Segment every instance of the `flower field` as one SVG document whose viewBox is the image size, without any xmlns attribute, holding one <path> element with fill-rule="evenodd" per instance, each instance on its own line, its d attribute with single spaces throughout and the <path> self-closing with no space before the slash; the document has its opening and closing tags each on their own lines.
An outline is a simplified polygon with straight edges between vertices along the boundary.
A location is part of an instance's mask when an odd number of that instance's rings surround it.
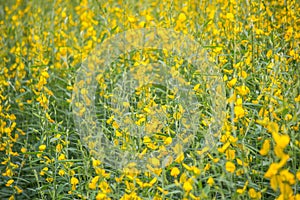
<svg viewBox="0 0 300 200">
<path fill-rule="evenodd" d="M 176 1 L 140 0 L 41 0 L 0 0 L 0 195 L 0 199 L 123 199 L 257 199 L 300 200 L 300 3 L 296 0 L 227 0 L 180 0 Z M 109 61 L 106 68 L 96 69 L 85 61 L 94 59 L 95 49 L 101 51 L 110 50 L 105 44 L 121 41 L 122 33 L 132 36 L 130 41 L 138 43 L 141 30 L 161 30 L 162 38 L 174 38 L 176 40 L 156 42 L 161 48 L 130 49 L 112 57 L 105 57 L 97 62 Z M 201 66 L 189 61 L 185 53 L 168 51 L 170 45 L 186 43 L 197 45 L 206 56 L 196 58 L 202 62 Z M 94 80 L 89 79 L 90 70 L 81 77 L 82 69 L 87 66 L 92 72 Z M 101 133 L 110 142 L 108 146 L 103 145 L 103 139 L 96 137 Z M 122 156 L 109 158 L 114 151 Z M 155 37 L 149 39 L 154 44 Z M 91 82 L 97 85 L 91 87 Z M 105 152 L 99 151 L 104 147 Z"/>
</svg>

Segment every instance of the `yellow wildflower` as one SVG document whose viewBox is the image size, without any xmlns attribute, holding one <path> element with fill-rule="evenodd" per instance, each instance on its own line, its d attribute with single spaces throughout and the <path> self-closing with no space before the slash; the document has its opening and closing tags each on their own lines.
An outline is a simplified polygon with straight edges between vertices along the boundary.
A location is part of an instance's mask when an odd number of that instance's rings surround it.
<svg viewBox="0 0 300 200">
<path fill-rule="evenodd" d="M 39 146 L 39 150 L 42 151 L 44 151 L 46 149 L 46 145 L 44 144 L 43 144 Z"/>
<path fill-rule="evenodd" d="M 176 177 L 179 175 L 180 171 L 177 167 L 173 167 L 171 170 L 171 176 Z"/>
<path fill-rule="evenodd" d="M 91 181 L 89 184 L 89 188 L 93 190 L 95 190 L 97 186 L 98 181 L 100 177 L 101 176 L 95 176 Z"/>
<path fill-rule="evenodd" d="M 213 186 L 214 182 L 214 179 L 211 177 L 209 177 L 207 181 L 207 183 L 210 185 L 208 186 Z"/>
<path fill-rule="evenodd" d="M 233 173 L 234 172 L 236 168 L 235 164 L 229 161 L 227 161 L 225 167 L 228 172 Z"/>
<path fill-rule="evenodd" d="M 72 177 L 70 181 L 70 182 L 72 186 L 72 190 L 75 190 L 76 189 L 76 185 L 80 182 L 79 181 L 76 177 Z"/>
<path fill-rule="evenodd" d="M 261 193 L 260 192 L 256 192 L 255 189 L 251 188 L 250 188 L 248 192 L 249 195 L 251 199 L 261 199 Z"/>
<path fill-rule="evenodd" d="M 180 13 L 178 17 L 178 19 L 180 22 L 184 22 L 187 18 L 185 14 L 184 13 Z"/>
<path fill-rule="evenodd" d="M 236 87 L 236 89 L 238 93 L 239 94 L 243 96 L 245 96 L 250 93 L 250 89 L 246 86 L 242 85 L 244 86 L 240 86 Z"/>
<path fill-rule="evenodd" d="M 193 188 L 192 184 L 188 181 L 186 181 L 185 183 L 184 181 L 183 188 L 188 194 Z"/>
<path fill-rule="evenodd" d="M 269 167 L 269 168 L 265 174 L 264 177 L 266 178 L 270 178 L 275 175 L 277 174 L 279 167 L 278 163 L 272 163 Z"/>
<path fill-rule="evenodd" d="M 228 83 L 227 81 L 227 85 L 230 89 L 231 88 L 236 84 L 237 80 L 237 78 L 235 78 L 231 79 Z"/>
<path fill-rule="evenodd" d="M 13 184 L 14 181 L 15 180 L 11 179 L 10 180 L 9 179 L 5 185 L 7 187 L 8 187 Z"/>
<path fill-rule="evenodd" d="M 268 153 L 270 149 L 270 140 L 268 139 L 266 139 L 263 144 L 261 151 L 260 149 L 260 153 L 262 156 L 266 156 Z"/>
</svg>

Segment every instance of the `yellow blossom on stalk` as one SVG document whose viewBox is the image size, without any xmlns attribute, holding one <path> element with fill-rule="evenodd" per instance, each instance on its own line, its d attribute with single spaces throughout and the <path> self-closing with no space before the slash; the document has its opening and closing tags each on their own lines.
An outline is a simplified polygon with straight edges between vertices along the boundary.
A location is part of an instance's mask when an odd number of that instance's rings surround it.
<svg viewBox="0 0 300 200">
<path fill-rule="evenodd" d="M 11 179 L 10 180 L 9 179 L 5 185 L 7 187 L 8 187 L 13 184 L 14 181 L 15 180 Z"/>
<path fill-rule="evenodd" d="M 265 174 L 264 177 L 266 178 L 270 178 L 275 175 L 277 174 L 279 168 L 279 164 L 277 163 L 272 163 L 269 167 L 269 168 Z"/>
<path fill-rule="evenodd" d="M 184 153 L 183 152 L 179 154 L 175 160 L 175 162 L 180 163 L 184 160 Z"/>
<path fill-rule="evenodd" d="M 47 177 L 46 180 L 47 182 L 52 183 L 54 179 L 51 177 Z"/>
<path fill-rule="evenodd" d="M 95 190 L 97 186 L 98 181 L 100 177 L 101 176 L 95 176 L 91 181 L 89 184 L 89 188 L 93 190 Z"/>
<path fill-rule="evenodd" d="M 108 196 L 104 193 L 101 192 L 96 195 L 96 200 L 104 200 L 111 199 L 106 197 Z"/>
<path fill-rule="evenodd" d="M 280 181 L 280 176 L 279 175 L 275 175 L 273 176 L 272 176 L 270 180 L 270 184 L 271 188 L 275 191 L 277 191 L 277 190 L 279 187 L 281 180 Z"/>
<path fill-rule="evenodd" d="M 22 147 L 21 150 L 22 153 L 26 153 L 27 149 L 24 147 Z"/>
<path fill-rule="evenodd" d="M 284 182 L 286 182 L 290 184 L 291 185 L 295 184 L 296 180 L 295 182 L 295 177 L 293 173 L 292 175 L 291 171 L 290 173 L 288 169 L 284 169 L 280 171 L 280 179 Z"/>
<path fill-rule="evenodd" d="M 109 184 L 105 181 L 101 181 L 98 187 L 102 190 L 103 193 L 107 193 L 106 194 L 111 192 L 111 190 Z"/>
<path fill-rule="evenodd" d="M 213 186 L 214 182 L 215 183 L 213 178 L 211 177 L 209 177 L 207 181 L 207 184 L 208 182 L 209 186 Z"/>
<path fill-rule="evenodd" d="M 261 199 L 261 192 L 256 192 L 255 189 L 251 188 L 250 188 L 248 192 L 249 195 L 251 199 Z"/>
<path fill-rule="evenodd" d="M 100 165 L 101 163 L 101 161 L 97 159 L 94 159 L 93 157 L 92 162 L 93 167 L 96 167 Z"/>
<path fill-rule="evenodd" d="M 234 172 L 236 168 L 235 164 L 229 161 L 227 161 L 225 165 L 226 171 L 227 171 L 231 173 L 233 173 Z"/>
<path fill-rule="evenodd" d="M 157 188 L 162 194 L 167 195 L 169 192 L 168 191 L 163 189 L 164 188 L 158 187 Z"/>
<path fill-rule="evenodd" d="M 43 144 L 39 146 L 39 150 L 42 151 L 44 151 L 46 149 L 46 145 L 44 144 Z"/>
<path fill-rule="evenodd" d="M 172 137 L 167 137 L 164 142 L 165 145 L 168 145 L 172 143 Z"/>
<path fill-rule="evenodd" d="M 184 22 L 187 18 L 185 14 L 184 13 L 180 13 L 178 17 L 178 19 L 180 22 Z"/>
<path fill-rule="evenodd" d="M 288 145 L 290 141 L 290 137 L 287 135 L 280 135 L 274 132 L 272 135 L 273 135 L 273 139 L 275 140 L 277 147 L 283 149 Z"/>
<path fill-rule="evenodd" d="M 260 149 L 260 153 L 262 156 L 266 156 L 268 153 L 270 149 L 270 140 L 268 139 L 266 139 L 263 144 L 261 151 Z"/>
<path fill-rule="evenodd" d="M 76 177 L 72 177 L 70 180 L 70 182 L 72 186 L 72 190 L 75 190 L 76 189 L 76 185 L 80 182 L 79 181 Z"/>
<path fill-rule="evenodd" d="M 65 174 L 65 171 L 61 169 L 60 169 L 58 173 L 61 177 L 62 176 Z"/>
<path fill-rule="evenodd" d="M 65 160 L 66 158 L 65 153 L 64 155 L 63 153 L 59 155 L 58 160 Z"/>
<path fill-rule="evenodd" d="M 13 174 L 12 170 L 10 168 L 6 168 L 6 171 L 1 174 L 4 176 L 6 176 L 11 177 Z"/>
<path fill-rule="evenodd" d="M 180 171 L 177 167 L 173 167 L 171 171 L 171 176 L 176 177 L 179 175 Z"/>
<path fill-rule="evenodd" d="M 237 189 L 237 193 L 242 194 L 245 192 L 249 183 L 248 180 L 247 180 L 244 185 L 242 189 Z"/>
<path fill-rule="evenodd" d="M 243 85 L 241 86 L 236 87 L 236 89 L 238 93 L 239 94 L 243 96 L 245 96 L 250 93 L 250 89 L 246 86 Z"/>
<path fill-rule="evenodd" d="M 234 112 L 236 119 L 238 119 L 244 117 L 246 113 L 242 105 L 242 99 L 240 98 L 239 97 L 236 101 L 236 105 L 234 107 Z"/>
<path fill-rule="evenodd" d="M 235 159 L 235 150 L 229 149 L 227 150 L 226 151 L 226 158 L 227 160 L 231 160 Z"/>
<path fill-rule="evenodd" d="M 56 145 L 56 150 L 57 152 L 61 152 L 61 151 L 63 147 L 63 145 L 59 143 L 59 144 Z"/>
<path fill-rule="evenodd" d="M 193 188 L 193 187 L 191 183 L 189 182 L 191 181 L 186 181 L 185 183 L 184 181 L 183 188 L 188 194 Z"/>
<path fill-rule="evenodd" d="M 236 158 L 237 163 L 238 165 L 247 167 L 249 164 L 250 163 L 245 162 L 240 159 Z"/>
<path fill-rule="evenodd" d="M 230 89 L 231 88 L 236 84 L 237 80 L 237 78 L 235 78 L 231 79 L 228 83 L 227 81 L 227 85 Z"/>
<path fill-rule="evenodd" d="M 227 13 L 226 16 L 226 18 L 230 21 L 234 21 L 234 15 L 231 13 Z"/>
<path fill-rule="evenodd" d="M 277 123 L 275 122 L 269 122 L 267 125 L 267 130 L 271 133 L 278 133 L 279 131 L 279 127 Z"/>
<path fill-rule="evenodd" d="M 299 182 L 300 180 L 300 172 L 299 170 L 296 174 L 296 176 Z"/>
<path fill-rule="evenodd" d="M 14 187 L 18 194 L 22 193 L 24 191 L 16 185 Z"/>
<path fill-rule="evenodd" d="M 45 173 L 49 170 L 48 167 L 44 167 L 41 171 L 40 174 L 41 176 L 45 175 Z"/>
</svg>

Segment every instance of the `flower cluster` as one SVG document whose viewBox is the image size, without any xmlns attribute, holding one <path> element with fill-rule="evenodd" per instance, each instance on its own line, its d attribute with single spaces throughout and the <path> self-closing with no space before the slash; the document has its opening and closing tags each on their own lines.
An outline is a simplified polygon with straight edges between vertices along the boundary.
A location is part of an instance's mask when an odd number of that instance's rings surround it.
<svg viewBox="0 0 300 200">
<path fill-rule="evenodd" d="M 300 67 L 300 6 L 298 0 L 246 1 L 231 0 L 191 1 L 167 1 L 148 0 L 134 1 L 51 0 L 39 1 L 14 0 L 5 2 L 0 7 L 0 157 L 0 199 L 123 199 L 257 199 L 300 200 L 300 111 Z M 140 159 L 151 153 L 158 152 L 156 157 L 149 158 L 147 170 L 141 171 L 136 163 L 130 163 L 122 170 L 116 170 L 100 159 L 91 150 L 97 149 L 96 143 L 85 143 L 76 127 L 71 107 L 73 87 L 78 70 L 95 47 L 100 45 L 108 38 L 123 31 L 146 27 L 168 28 L 182 34 L 190 34 L 207 51 L 209 61 L 221 72 L 226 91 L 225 116 L 222 129 L 213 133 L 218 140 L 216 148 L 203 147 L 204 140 L 203 133 L 214 120 L 211 114 L 214 108 L 210 106 L 207 78 L 197 79 L 198 73 L 185 58 L 170 52 L 152 49 L 128 52 L 119 56 L 111 65 L 110 69 L 96 77 L 98 86 L 95 96 L 96 107 L 102 112 L 96 112 L 106 135 L 114 146 L 122 150 L 138 152 Z M 191 124 L 185 120 L 190 108 L 177 101 L 179 94 L 176 87 L 170 89 L 150 82 L 156 67 L 151 63 L 159 61 L 169 67 L 168 73 L 181 84 L 191 88 L 198 101 L 201 109 L 198 131 L 194 137 L 181 140 L 189 147 L 183 152 L 181 144 L 175 145 L 175 136 L 183 137 Z M 120 101 L 115 96 L 123 88 L 116 86 L 126 70 L 132 73 L 138 85 L 131 94 L 130 101 L 121 102 L 121 107 L 132 114 L 128 115 L 115 104 Z M 161 167 L 160 159 L 171 145 L 176 156 L 172 157 Z M 125 129 L 132 126 L 145 129 L 147 134 L 137 138 L 133 129 Z M 76 102 L 81 114 L 86 112 L 85 105 Z M 166 118 L 159 118 L 157 113 L 166 113 Z"/>
</svg>

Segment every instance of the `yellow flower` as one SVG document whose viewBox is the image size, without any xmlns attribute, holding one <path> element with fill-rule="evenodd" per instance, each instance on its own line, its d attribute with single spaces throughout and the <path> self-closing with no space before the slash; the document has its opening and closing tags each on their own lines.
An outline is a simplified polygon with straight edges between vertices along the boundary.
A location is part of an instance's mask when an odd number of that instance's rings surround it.
<svg viewBox="0 0 300 200">
<path fill-rule="evenodd" d="M 27 149 L 24 147 L 22 147 L 21 150 L 22 153 L 26 153 Z"/>
<path fill-rule="evenodd" d="M 231 160 L 235 159 L 235 150 L 229 149 L 227 150 L 226 151 L 226 158 L 227 160 Z"/>
<path fill-rule="evenodd" d="M 187 18 L 185 14 L 184 13 L 180 13 L 178 17 L 178 19 L 180 22 L 184 22 Z"/>
<path fill-rule="evenodd" d="M 39 146 L 39 150 L 42 151 L 44 151 L 46 149 L 46 145 L 44 144 L 43 144 Z"/>
<path fill-rule="evenodd" d="M 175 162 L 180 163 L 184 160 L 184 153 L 183 152 L 179 154 L 175 160 Z"/>
<path fill-rule="evenodd" d="M 237 80 L 237 78 L 235 78 L 231 79 L 228 83 L 227 81 L 227 85 L 230 89 L 231 88 L 236 84 Z"/>
<path fill-rule="evenodd" d="M 237 193 L 242 194 L 244 193 L 247 187 L 249 182 L 247 181 L 249 180 L 247 180 L 244 185 L 242 189 L 237 189 Z"/>
<path fill-rule="evenodd" d="M 61 151 L 63 147 L 63 145 L 59 143 L 59 144 L 56 145 L 56 150 L 57 152 L 61 152 Z"/>
<path fill-rule="evenodd" d="M 299 170 L 296 174 L 297 179 L 300 181 L 300 172 Z"/>
<path fill-rule="evenodd" d="M 66 158 L 65 154 L 62 153 L 61 155 L 60 153 L 60 157 L 59 155 L 58 160 L 65 160 Z"/>
<path fill-rule="evenodd" d="M 150 188 L 151 187 L 157 182 L 157 178 L 155 176 L 149 183 Z"/>
<path fill-rule="evenodd" d="M 245 111 L 242 106 L 242 100 L 243 99 L 239 98 L 236 100 L 236 104 L 234 108 L 234 111 L 236 118 L 240 118 L 244 117 L 246 112 Z"/>
<path fill-rule="evenodd" d="M 97 186 L 98 181 L 100 177 L 101 176 L 95 176 L 91 181 L 89 184 L 89 188 L 93 190 L 95 190 Z"/>
<path fill-rule="evenodd" d="M 230 142 L 229 141 L 227 142 L 220 148 L 218 148 L 218 150 L 220 153 L 224 153 L 226 149 L 230 146 Z"/>
<path fill-rule="evenodd" d="M 233 173 L 234 172 L 236 168 L 235 164 L 229 161 L 227 161 L 225 167 L 228 172 Z"/>
<path fill-rule="evenodd" d="M 278 162 L 278 167 L 281 168 L 285 165 L 289 158 L 290 158 L 288 154 L 286 154 L 282 153 L 284 154 L 280 157 L 281 159 L 279 163 Z"/>
<path fill-rule="evenodd" d="M 98 166 L 101 164 L 101 161 L 96 159 L 92 159 L 92 163 L 93 167 L 97 167 Z"/>
<path fill-rule="evenodd" d="M 183 188 L 188 194 L 193 188 L 192 184 L 188 181 L 186 181 L 185 183 L 184 181 Z"/>
<path fill-rule="evenodd" d="M 255 189 L 251 188 L 250 188 L 248 192 L 249 195 L 251 199 L 261 199 L 261 193 L 260 192 L 256 192 Z"/>
<path fill-rule="evenodd" d="M 250 164 L 248 163 L 243 161 L 237 158 L 236 160 L 238 165 L 244 166 L 246 167 Z"/>
<path fill-rule="evenodd" d="M 5 186 L 9 187 L 12 183 L 13 185 L 14 180 L 13 179 L 9 179 L 11 180 L 8 180 Z"/>
<path fill-rule="evenodd" d="M 172 137 L 167 137 L 164 142 L 165 145 L 168 145 L 172 143 Z"/>
<path fill-rule="evenodd" d="M 193 166 L 191 167 L 193 172 L 195 173 L 193 174 L 199 175 L 201 173 L 200 169 L 195 166 Z"/>
<path fill-rule="evenodd" d="M 158 167 L 160 164 L 160 160 L 155 157 L 151 157 L 153 158 L 149 158 L 150 165 L 151 164 L 153 165 L 151 166 Z"/>
<path fill-rule="evenodd" d="M 293 195 L 293 191 L 291 186 L 287 183 L 282 182 L 279 186 L 280 188 L 281 195 L 284 197 L 280 199 L 286 199 L 288 198 L 286 197 L 291 197 Z M 279 200 L 280 198 L 280 197 L 278 198 Z"/>
<path fill-rule="evenodd" d="M 97 200 L 103 200 L 107 199 L 107 197 L 105 193 L 101 193 L 101 192 L 97 194 L 96 199 Z"/>
<path fill-rule="evenodd" d="M 266 178 L 270 178 L 275 175 L 277 174 L 279 167 L 278 163 L 272 163 L 269 167 L 269 168 L 265 174 L 264 177 Z"/>
<path fill-rule="evenodd" d="M 275 133 L 272 133 L 273 138 L 275 141 L 278 147 L 283 149 L 288 145 L 290 141 L 290 137 L 287 135 L 278 135 L 280 134 L 273 132 Z"/>
<path fill-rule="evenodd" d="M 179 175 L 180 171 L 177 167 L 173 167 L 171 171 L 171 176 L 176 177 Z"/>
<path fill-rule="evenodd" d="M 288 169 L 283 169 L 285 170 L 280 171 L 280 177 L 283 182 L 287 182 L 291 185 L 295 184 L 295 178 L 294 174 L 290 173 Z"/>
<path fill-rule="evenodd" d="M 157 188 L 158 190 L 165 195 L 169 194 L 168 193 L 168 191 L 163 189 L 164 188 L 158 187 Z"/>
<path fill-rule="evenodd" d="M 40 174 L 41 176 L 46 175 L 44 174 L 48 171 L 48 167 L 44 167 L 41 171 Z"/>
<path fill-rule="evenodd" d="M 50 183 L 53 182 L 54 179 L 52 177 L 48 177 L 47 179 L 46 177 L 46 181 Z"/>
<path fill-rule="evenodd" d="M 268 153 L 270 149 L 270 140 L 268 139 L 266 139 L 263 144 L 261 151 L 260 149 L 260 153 L 262 156 L 266 156 Z"/>
<path fill-rule="evenodd" d="M 207 182 L 211 187 L 214 183 L 214 179 L 211 177 L 209 177 L 207 181 Z"/>
<path fill-rule="evenodd" d="M 19 195 L 21 193 L 24 191 L 17 186 L 14 186 L 14 187 Z"/>
<path fill-rule="evenodd" d="M 272 176 L 270 180 L 270 184 L 271 188 L 275 191 L 277 191 L 277 189 L 279 186 L 280 181 L 280 177 L 277 175 L 273 176 Z"/>
<path fill-rule="evenodd" d="M 267 126 L 267 130 L 271 133 L 278 133 L 279 131 L 279 127 L 277 123 L 275 122 L 269 122 Z"/>
<path fill-rule="evenodd" d="M 230 21 L 234 21 L 234 15 L 231 13 L 227 13 L 226 16 L 226 18 Z"/>
<path fill-rule="evenodd" d="M 76 177 L 72 177 L 70 181 L 70 182 L 72 186 L 72 190 L 75 190 L 76 189 L 76 185 L 80 182 L 79 181 Z"/>
<path fill-rule="evenodd" d="M 243 86 L 236 87 L 237 92 L 241 95 L 244 96 L 245 96 L 250 93 L 250 91 L 248 87 L 243 85 Z"/>
<path fill-rule="evenodd" d="M 111 191 L 109 184 L 105 181 L 101 181 L 103 182 L 100 182 L 99 187 L 102 191 L 102 192 L 106 193 L 110 193 Z"/>
<path fill-rule="evenodd" d="M 13 174 L 12 170 L 10 168 L 6 168 L 6 170 L 3 174 L 2 172 L 2 175 L 5 176 L 11 177 Z"/>
<path fill-rule="evenodd" d="M 58 173 L 61 177 L 62 176 L 65 174 L 65 171 L 61 169 L 60 169 Z"/>
</svg>

